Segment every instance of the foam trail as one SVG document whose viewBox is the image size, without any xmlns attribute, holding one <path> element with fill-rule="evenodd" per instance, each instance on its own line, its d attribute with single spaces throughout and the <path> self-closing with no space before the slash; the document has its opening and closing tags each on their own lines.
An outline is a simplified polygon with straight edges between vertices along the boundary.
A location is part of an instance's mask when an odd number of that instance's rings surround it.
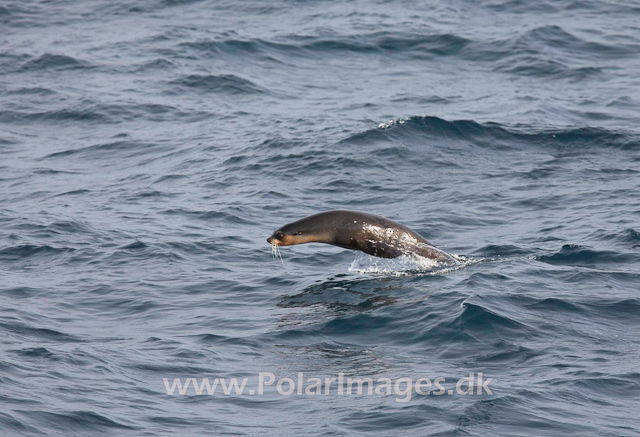
<svg viewBox="0 0 640 437">
<path fill-rule="evenodd" d="M 357 252 L 355 259 L 349 267 L 349 272 L 368 274 L 385 274 L 399 276 L 409 275 L 417 273 L 438 274 L 451 272 L 475 263 L 481 262 L 483 260 L 457 255 L 451 255 L 458 263 L 454 265 L 423 257 L 412 255 L 403 255 L 397 258 L 392 259 L 378 258 Z"/>
</svg>

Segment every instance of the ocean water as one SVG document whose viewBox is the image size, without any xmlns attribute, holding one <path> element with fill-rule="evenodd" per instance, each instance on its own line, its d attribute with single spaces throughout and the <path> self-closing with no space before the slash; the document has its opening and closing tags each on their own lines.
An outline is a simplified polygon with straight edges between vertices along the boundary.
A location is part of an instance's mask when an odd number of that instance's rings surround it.
<svg viewBox="0 0 640 437">
<path fill-rule="evenodd" d="M 199 1 L 157 0 L 113 1 L 0 1 L 0 435 L 347 435 L 512 436 L 549 435 L 634 436 L 640 433 L 640 70 L 640 4 L 635 1 L 448 0 L 443 2 L 371 1 Z M 460 268 L 442 271 L 416 266 L 409 260 L 382 260 L 321 244 L 281 248 L 282 260 L 274 259 L 265 239 L 280 225 L 329 209 L 353 209 L 381 215 L 407 225 L 464 262 Z M 336 382 L 328 394 L 280 394 L 275 382 L 258 394 L 260 373 L 273 374 L 284 392 L 298 378 L 388 378 L 392 381 L 444 378 L 445 394 L 338 394 Z M 167 390 L 177 377 L 181 381 L 247 379 L 247 393 Z M 462 395 L 453 389 L 468 374 L 490 378 L 490 393 Z"/>
</svg>

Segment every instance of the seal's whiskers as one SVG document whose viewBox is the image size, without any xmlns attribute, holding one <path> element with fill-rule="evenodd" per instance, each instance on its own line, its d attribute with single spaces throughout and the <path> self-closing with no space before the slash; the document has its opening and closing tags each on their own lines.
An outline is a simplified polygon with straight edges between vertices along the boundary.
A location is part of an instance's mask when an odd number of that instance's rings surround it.
<svg viewBox="0 0 640 437">
<path fill-rule="evenodd" d="M 274 242 L 273 244 L 272 242 L 272 253 L 274 257 L 274 260 L 278 258 L 280 259 L 284 268 L 286 269 L 286 266 L 282 257 L 278 244 Z"/>
</svg>

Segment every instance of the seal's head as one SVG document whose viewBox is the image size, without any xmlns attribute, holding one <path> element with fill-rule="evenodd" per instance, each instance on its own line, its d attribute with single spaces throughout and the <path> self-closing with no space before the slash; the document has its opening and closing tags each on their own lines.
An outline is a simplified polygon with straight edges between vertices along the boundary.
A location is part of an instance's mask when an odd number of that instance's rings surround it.
<svg viewBox="0 0 640 437">
<path fill-rule="evenodd" d="M 320 236 L 315 232 L 311 230 L 305 229 L 303 227 L 295 226 L 297 223 L 291 223 L 280 228 L 273 233 L 267 240 L 268 243 L 272 245 L 285 246 L 295 245 L 313 242 L 317 242 L 321 241 Z"/>
</svg>

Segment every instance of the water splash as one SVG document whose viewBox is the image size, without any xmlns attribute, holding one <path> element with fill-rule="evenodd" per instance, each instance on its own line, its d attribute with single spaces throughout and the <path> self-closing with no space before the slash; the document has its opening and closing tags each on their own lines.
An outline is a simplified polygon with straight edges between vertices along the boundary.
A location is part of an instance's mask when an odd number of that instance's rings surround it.
<svg viewBox="0 0 640 437">
<path fill-rule="evenodd" d="M 455 265 L 415 255 L 403 255 L 397 258 L 390 259 L 374 257 L 363 253 L 357 253 L 356 257 L 349 267 L 348 272 L 366 274 L 380 274 L 398 276 L 403 276 L 419 274 L 439 274 L 448 273 L 483 261 L 483 258 L 474 258 L 461 255 L 450 255 L 459 262 Z"/>
<path fill-rule="evenodd" d="M 395 120 L 391 119 L 387 121 L 379 124 L 378 127 L 380 129 L 387 129 L 396 124 L 404 124 L 405 122 L 405 120 L 403 119 L 399 119 Z"/>
</svg>

